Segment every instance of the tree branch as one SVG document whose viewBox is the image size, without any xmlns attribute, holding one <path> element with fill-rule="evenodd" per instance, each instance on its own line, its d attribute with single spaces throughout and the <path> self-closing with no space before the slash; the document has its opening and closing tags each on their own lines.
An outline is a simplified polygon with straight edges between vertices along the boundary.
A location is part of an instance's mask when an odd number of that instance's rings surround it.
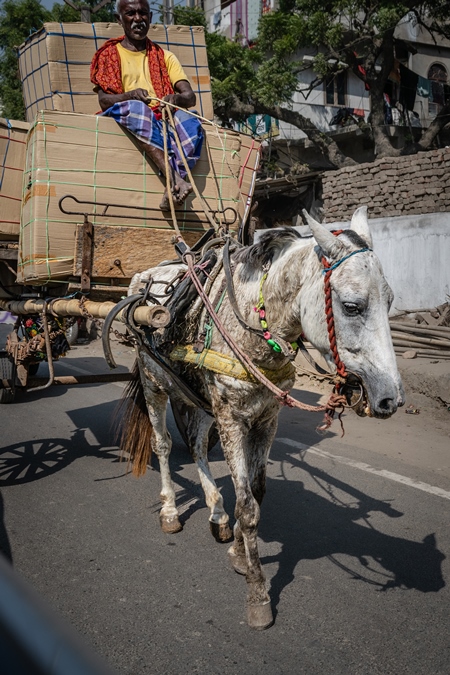
<svg viewBox="0 0 450 675">
<path fill-rule="evenodd" d="M 305 117 L 298 112 L 278 105 L 271 106 L 265 105 L 257 101 L 252 104 L 241 102 L 235 95 L 230 104 L 228 103 L 224 112 L 223 118 L 229 118 L 241 121 L 253 114 L 265 114 L 290 124 L 303 131 L 309 140 L 313 142 L 320 151 L 330 162 L 334 167 L 339 168 L 357 165 L 357 162 L 343 154 L 334 140 L 327 134 L 321 131 L 314 125 L 310 119 Z M 215 108 L 220 116 L 220 105 Z"/>
</svg>

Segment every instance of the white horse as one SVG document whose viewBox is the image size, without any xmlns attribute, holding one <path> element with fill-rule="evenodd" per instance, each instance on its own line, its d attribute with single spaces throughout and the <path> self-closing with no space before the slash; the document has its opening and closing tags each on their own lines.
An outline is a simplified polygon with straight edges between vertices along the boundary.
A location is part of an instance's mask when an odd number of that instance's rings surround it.
<svg viewBox="0 0 450 675">
<path fill-rule="evenodd" d="M 308 216 L 315 240 L 302 240 L 294 230 L 270 231 L 263 234 L 259 242 L 234 254 L 234 288 L 241 316 L 254 328 L 260 328 L 261 313 L 254 308 L 263 302 L 268 331 L 287 343 L 294 343 L 301 333 L 333 364 L 325 312 L 322 255 L 333 266 L 331 285 L 337 349 L 346 369 L 360 377 L 365 392 L 364 413 L 381 418 L 388 418 L 405 402 L 390 335 L 388 312 L 393 296 L 377 258 L 371 250 L 372 243 L 365 206 L 355 211 L 350 229 L 336 236 Z M 208 438 L 214 419 L 217 425 L 224 454 L 230 470 L 236 493 L 234 541 L 228 553 L 236 572 L 245 574 L 248 586 L 247 616 L 250 627 L 264 629 L 273 623 L 272 611 L 258 552 L 257 533 L 261 504 L 265 491 L 266 466 L 270 449 L 276 433 L 280 403 L 264 385 L 251 379 L 244 380 L 203 367 L 175 361 L 172 365 L 211 406 L 213 417 L 191 401 L 165 371 L 141 348 L 137 348 L 140 377 L 148 415 L 139 419 L 129 411 L 125 431 L 128 451 L 137 437 L 141 447 L 134 454 L 134 460 L 146 467 L 151 447 L 158 457 L 162 484 L 160 521 L 164 532 L 173 533 L 181 530 L 169 466 L 171 439 L 166 426 L 167 399 L 188 409 L 186 435 L 191 453 L 196 462 L 210 512 L 211 527 L 217 539 L 227 541 L 231 535 L 223 500 L 208 467 Z M 289 357 L 277 351 L 266 340 L 244 328 L 237 319 L 227 295 L 223 299 L 217 313 L 228 331 L 253 362 L 285 391 L 294 385 L 293 369 L 289 367 Z M 134 294 L 151 275 L 162 291 L 185 265 L 154 268 L 134 277 L 129 292 Z M 234 355 L 218 330 L 214 328 L 209 349 L 233 359 Z M 224 287 L 222 270 L 212 285 L 208 295 L 216 303 Z M 199 323 L 199 334 L 209 318 L 204 310 Z M 135 390 L 133 411 L 138 410 Z M 150 430 L 147 437 L 144 432 L 145 422 Z"/>
</svg>

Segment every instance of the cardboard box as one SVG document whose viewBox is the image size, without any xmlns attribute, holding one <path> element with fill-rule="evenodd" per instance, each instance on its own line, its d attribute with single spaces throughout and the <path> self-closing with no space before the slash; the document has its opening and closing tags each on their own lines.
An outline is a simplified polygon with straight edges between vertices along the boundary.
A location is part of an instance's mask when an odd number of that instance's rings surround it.
<svg viewBox="0 0 450 675">
<path fill-rule="evenodd" d="M 22 197 L 23 172 L 25 163 L 26 141 L 26 136 L 30 125 L 25 122 L 9 120 L 0 118 L 0 239 L 5 240 L 17 240 L 19 236 L 20 222 L 20 213 Z"/>
<path fill-rule="evenodd" d="M 83 222 L 83 213 L 88 213 L 93 226 L 111 226 L 102 232 L 103 242 L 97 245 L 108 251 L 109 258 L 98 267 L 99 276 L 119 279 L 125 285 L 132 274 L 174 256 L 171 240 L 175 232 L 170 214 L 160 211 L 159 206 L 164 190 L 164 184 L 131 136 L 111 118 L 59 112 L 40 111 L 28 136 L 19 251 L 19 279 L 21 283 L 44 285 L 47 281 L 64 280 L 81 274 L 75 253 L 80 240 L 77 226 Z M 239 133 L 204 124 L 205 138 L 202 155 L 193 172 L 196 186 L 219 223 L 226 220 L 235 232 L 248 209 L 258 160 L 259 143 Z M 177 211 L 177 223 L 189 242 L 193 244 L 210 225 L 200 199 L 193 193 Z M 131 248 L 138 248 L 127 257 L 124 253 L 124 226 L 131 229 L 144 228 L 149 237 L 137 233 L 129 239 Z M 108 238 L 114 235 L 115 227 L 120 236 L 121 264 L 117 265 Z M 63 197 L 63 210 L 77 213 L 62 213 L 59 203 Z"/>
<path fill-rule="evenodd" d="M 90 63 L 96 51 L 106 40 L 124 35 L 122 27 L 115 23 L 80 23 L 45 23 L 41 30 L 31 35 L 19 48 L 19 66 L 25 103 L 27 120 L 32 122 L 37 112 L 44 109 L 89 114 L 95 114 L 99 109 L 97 94 L 93 93 L 93 86 L 90 80 Z M 208 119 L 213 119 L 213 111 L 210 78 L 203 27 L 171 26 L 151 24 L 148 36 L 163 48 L 171 51 L 178 57 L 197 96 L 196 108 L 199 114 Z"/>
</svg>

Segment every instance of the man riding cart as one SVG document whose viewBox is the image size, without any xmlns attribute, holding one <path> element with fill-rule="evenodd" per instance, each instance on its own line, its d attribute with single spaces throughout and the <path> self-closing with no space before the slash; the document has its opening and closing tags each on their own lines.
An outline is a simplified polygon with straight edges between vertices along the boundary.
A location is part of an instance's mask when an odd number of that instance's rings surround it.
<svg viewBox="0 0 450 675">
<path fill-rule="evenodd" d="M 195 105 L 196 97 L 180 63 L 174 54 L 162 48 L 147 37 L 152 15 L 147 0 L 116 0 L 116 16 L 126 35 L 108 41 L 96 52 L 91 65 L 91 79 L 98 93 L 99 103 L 104 115 L 110 116 L 134 135 L 143 150 L 169 182 L 175 203 L 181 204 L 192 191 L 192 186 L 186 179 L 185 161 L 192 170 L 200 156 L 203 140 L 203 132 L 199 119 L 184 110 Z M 163 100 L 178 107 L 173 116 L 176 131 L 185 156 L 181 155 L 172 133 L 164 131 L 160 104 Z M 164 153 L 164 134 L 165 132 L 169 158 L 169 178 L 166 174 L 166 165 Z M 160 205 L 161 210 L 169 210 L 170 206 L 166 183 L 166 190 Z"/>
</svg>

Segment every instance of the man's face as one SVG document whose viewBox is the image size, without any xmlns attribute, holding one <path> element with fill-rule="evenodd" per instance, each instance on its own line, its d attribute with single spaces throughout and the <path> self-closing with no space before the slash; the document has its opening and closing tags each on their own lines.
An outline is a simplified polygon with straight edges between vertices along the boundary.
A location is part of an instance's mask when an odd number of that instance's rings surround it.
<svg viewBox="0 0 450 675">
<path fill-rule="evenodd" d="M 140 41 L 146 38 L 151 20 L 151 14 L 147 0 L 122 0 L 119 6 L 119 14 L 116 15 L 119 22 L 123 27 L 126 37 L 133 41 Z"/>
</svg>

